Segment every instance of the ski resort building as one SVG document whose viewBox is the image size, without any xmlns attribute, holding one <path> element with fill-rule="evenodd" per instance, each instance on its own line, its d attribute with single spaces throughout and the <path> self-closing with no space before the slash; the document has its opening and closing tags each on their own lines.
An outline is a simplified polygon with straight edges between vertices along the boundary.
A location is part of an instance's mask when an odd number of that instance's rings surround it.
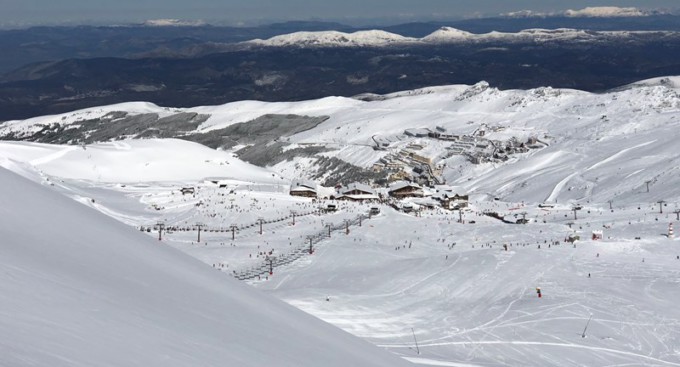
<svg viewBox="0 0 680 367">
<path fill-rule="evenodd" d="M 468 206 L 469 200 L 469 195 L 460 187 L 443 185 L 435 186 L 435 192 L 433 195 L 433 199 L 438 200 L 443 208 L 450 210 L 457 210 L 469 207 Z"/>
<path fill-rule="evenodd" d="M 405 181 L 396 182 L 389 187 L 388 192 L 389 196 L 399 199 L 410 197 L 424 197 L 424 191 L 420 185 Z"/>
<path fill-rule="evenodd" d="M 295 196 L 313 198 L 317 198 L 317 187 L 316 183 L 309 181 L 293 181 L 289 192 L 291 196 Z"/>
<path fill-rule="evenodd" d="M 357 183 L 353 183 L 345 187 L 340 189 L 338 195 L 334 196 L 338 200 L 361 201 L 372 200 L 378 200 L 379 198 L 375 191 L 369 186 L 365 184 Z"/>
<path fill-rule="evenodd" d="M 204 184 L 211 186 L 216 186 L 220 188 L 227 188 L 230 181 L 228 178 L 207 178 L 205 179 L 204 180 Z"/>
<path fill-rule="evenodd" d="M 194 187 L 182 187 L 180 190 L 180 191 L 183 195 L 194 194 L 195 192 L 195 191 Z"/>
<path fill-rule="evenodd" d="M 428 137 L 431 132 L 431 130 L 427 128 L 414 128 L 410 129 L 406 129 L 404 132 L 405 136 L 415 137 L 417 138 Z"/>
</svg>

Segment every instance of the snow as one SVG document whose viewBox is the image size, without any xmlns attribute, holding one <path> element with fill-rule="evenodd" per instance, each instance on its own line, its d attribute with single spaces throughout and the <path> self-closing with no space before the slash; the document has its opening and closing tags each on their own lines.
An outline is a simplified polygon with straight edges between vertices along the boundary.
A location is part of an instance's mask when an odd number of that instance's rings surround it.
<svg viewBox="0 0 680 367">
<path fill-rule="evenodd" d="M 75 125 L 79 122 L 84 120 L 101 118 L 109 113 L 119 111 L 125 111 L 132 115 L 136 115 L 148 113 L 155 113 L 162 117 L 171 115 L 177 110 L 173 109 L 160 107 L 152 103 L 146 102 L 125 102 L 106 106 L 89 108 L 69 113 L 36 117 L 25 120 L 13 120 L 5 122 L 0 126 L 0 129 L 5 133 L 14 132 L 19 138 L 30 133 L 34 133 L 41 130 L 43 126 L 50 125 L 59 124 L 63 126 Z"/>
<path fill-rule="evenodd" d="M 449 365 L 457 363 L 469 365 L 579 365 L 600 366 L 618 363 L 665 365 L 680 365 L 676 351 L 679 335 L 674 329 L 680 315 L 671 305 L 678 300 L 677 243 L 656 239 L 638 243 L 627 240 L 608 240 L 603 243 L 579 242 L 576 248 L 564 243 L 549 249 L 542 239 L 558 233 L 549 229 L 550 225 L 540 226 L 545 234 L 511 226 L 501 227 L 477 218 L 477 224 L 458 225 L 440 216 L 422 220 L 387 213 L 385 217 L 371 222 L 371 228 L 320 249 L 311 265 L 285 269 L 271 281 L 257 284 L 294 305 L 371 341 L 398 351 L 415 363 Z M 424 362 L 416 359 L 410 327 L 414 327 Z M 580 335 L 590 314 L 595 316 L 585 339 Z M 323 294 L 332 294 L 331 309 L 320 299 Z M 544 297 L 538 300 L 533 289 L 536 285 L 542 288 Z M 514 243 L 507 253 L 499 248 L 501 243 Z M 618 231 L 633 233 L 621 223 Z M 458 243 L 452 250 L 446 247 L 453 242 Z M 305 277 L 311 273 L 315 274 L 313 279 Z M 536 242 L 544 245 L 539 251 Z"/>
<path fill-rule="evenodd" d="M 645 80 L 630 84 L 627 88 L 643 87 L 647 87 L 664 86 L 670 88 L 676 89 L 680 89 L 680 77 L 665 77 L 653 78 Z"/>
<path fill-rule="evenodd" d="M 0 212 L 3 217 L 0 227 L 3 243 L 0 249 L 0 364 L 7 366 L 225 366 L 344 366 L 351 365 L 392 366 L 409 364 L 389 354 L 204 265 L 188 256 L 96 212 L 5 170 L 0 168 Z"/>
<path fill-rule="evenodd" d="M 256 39 L 248 42 L 255 45 L 272 46 L 283 46 L 300 45 L 311 46 L 332 44 L 346 46 L 356 46 L 361 47 L 378 45 L 383 46 L 396 43 L 414 42 L 416 39 L 378 30 L 368 30 L 349 33 L 334 31 L 306 32 L 297 32 L 283 35 L 275 36 L 266 40 Z"/>
<path fill-rule="evenodd" d="M 151 20 L 147 20 L 142 23 L 142 25 L 152 27 L 190 27 L 203 26 L 207 24 L 204 21 L 198 20 L 192 20 L 170 19 L 155 19 Z"/>
<path fill-rule="evenodd" d="M 608 93 L 596 94 L 566 89 L 543 88 L 501 91 L 483 82 L 470 86 L 461 85 L 426 88 L 389 94 L 382 99 L 367 102 L 337 96 L 309 101 L 279 103 L 248 101 L 172 111 L 206 113 L 212 115 L 196 131 L 208 131 L 251 120 L 268 113 L 330 116 L 327 120 L 314 128 L 286 138 L 293 146 L 316 145 L 332 149 L 322 155 L 341 159 L 360 167 L 369 168 L 388 154 L 398 154 L 414 142 L 424 146 L 419 153 L 431 157 L 434 165 L 443 165 L 443 178 L 450 184 L 459 185 L 472 192 L 489 194 L 513 201 L 543 202 L 548 199 L 560 202 L 587 198 L 600 202 L 611 200 L 638 200 L 637 190 L 649 179 L 657 186 L 658 194 L 674 198 L 672 186 L 677 173 L 678 157 L 674 152 L 675 132 L 680 126 L 680 93 L 676 76 L 643 81 Z M 303 158 L 280 163 L 266 170 L 244 164 L 226 152 L 216 152 L 192 143 L 180 141 L 143 140 L 134 142 L 102 143 L 83 149 L 20 143 L 4 143 L 9 150 L 0 152 L 18 161 L 32 162 L 49 175 L 113 182 L 158 181 L 244 176 L 245 181 L 289 184 L 286 180 L 314 175 L 315 159 Z M 442 127 L 453 134 L 470 134 L 483 125 L 497 127 L 488 132 L 487 138 L 505 140 L 515 137 L 521 142 L 533 136 L 543 139 L 549 147 L 514 156 L 507 163 L 471 165 L 459 156 L 448 157 L 444 154 L 451 143 L 425 138 L 410 139 L 403 136 L 404 130 Z M 373 150 L 376 141 L 391 142 L 388 150 Z M 27 127 L 48 117 L 14 122 Z M 121 109 L 127 106 L 108 106 L 97 109 L 105 111 Z M 67 169 L 59 165 L 69 161 L 73 166 Z M 131 105 L 131 112 L 140 111 L 139 105 Z M 120 167 L 125 167 L 125 175 L 118 178 Z M 126 144 L 133 146 L 131 151 L 120 149 Z M 83 115 L 82 110 L 64 116 Z M 192 149 L 193 154 L 183 154 L 184 149 Z"/>
<path fill-rule="evenodd" d="M 670 200 L 678 196 L 671 190 L 677 173 L 678 157 L 674 151 L 675 135 L 680 123 L 680 92 L 677 87 L 677 77 L 664 77 L 641 82 L 608 93 L 596 94 L 566 89 L 543 88 L 501 91 L 483 82 L 470 86 L 459 85 L 427 88 L 390 94 L 381 99 L 368 102 L 339 97 L 330 97 L 317 100 L 285 103 L 246 101 L 214 106 L 179 109 L 173 111 L 207 113 L 211 115 L 196 131 L 208 131 L 251 120 L 268 113 L 330 116 L 327 120 L 314 128 L 286 138 L 293 146 L 316 145 L 332 149 L 322 155 L 341 159 L 360 167 L 369 168 L 383 157 L 410 149 L 410 144 L 417 143 L 423 146 L 419 153 L 432 158 L 434 164 L 443 166 L 443 178 L 450 184 L 459 185 L 472 192 L 499 196 L 509 201 L 543 202 L 548 199 L 560 202 L 587 198 L 600 202 L 612 200 L 639 200 L 638 189 L 649 179 Z M 102 143 L 83 149 L 19 143 L 2 144 L 10 149 L 2 153 L 18 161 L 32 162 L 47 174 L 68 178 L 77 178 L 110 182 L 159 181 L 243 176 L 245 181 L 288 184 L 287 180 L 314 175 L 315 159 L 303 158 L 280 163 L 266 170 L 244 164 L 226 152 L 216 152 L 192 143 L 180 141 L 143 140 L 134 142 Z M 486 138 L 504 140 L 515 137 L 521 142 L 535 135 L 550 146 L 514 156 L 507 163 L 470 165 L 456 155 L 447 158 L 445 154 L 450 143 L 426 138 L 411 139 L 403 136 L 405 130 L 442 127 L 453 134 L 470 134 L 483 125 L 492 127 Z M 373 150 L 376 141 L 391 142 L 388 150 Z M 14 123 L 30 126 L 38 118 Z M 115 110 L 126 106 L 107 106 L 98 110 Z M 126 144 L 133 146 L 131 152 L 120 148 Z M 125 175 L 118 178 L 120 167 L 125 167 Z M 63 162 L 71 162 L 71 168 L 60 167 Z M 192 154 L 182 154 L 185 149 L 191 149 Z M 140 111 L 135 104 L 131 112 Z M 81 111 L 66 116 L 82 115 Z"/>
<path fill-rule="evenodd" d="M 645 16 L 646 13 L 636 8 L 632 7 L 626 7 L 626 8 L 611 6 L 606 6 L 602 7 L 587 7 L 583 9 L 577 10 L 567 10 L 565 13 L 566 16 L 573 17 L 636 17 Z"/>
<path fill-rule="evenodd" d="M 644 31 L 591 31 L 565 28 L 551 29 L 528 29 L 513 33 L 493 31 L 488 33 L 476 34 L 450 27 L 445 26 L 422 38 L 416 38 L 406 37 L 378 30 L 362 31 L 349 34 L 335 31 L 305 32 L 299 32 L 276 36 L 265 40 L 257 39 L 242 43 L 246 45 L 273 47 L 384 47 L 394 45 L 423 45 L 476 42 L 493 42 L 497 41 L 512 42 L 522 41 L 530 42 L 562 41 L 567 40 L 592 41 L 604 38 L 628 38 L 634 35 L 643 35 L 651 33 Z M 639 16 L 632 10 L 625 12 L 627 8 L 615 11 L 620 8 L 587 8 L 582 11 L 570 11 L 569 16 L 578 17 L 582 16 L 597 17 L 622 16 Z M 657 34 L 676 34 L 673 32 L 653 32 Z"/>
<path fill-rule="evenodd" d="M 25 262 L 3 253 L 0 291 L 6 296 L 0 304 L 0 329 L 26 331 L 19 336 L 3 331 L 9 345 L 38 345 L 58 356 L 77 342 L 30 326 L 43 320 L 9 318 L 10 311 L 41 308 L 33 314 L 50 316 L 52 311 L 95 320 L 92 333 L 111 330 L 106 336 L 83 334 L 87 321 L 60 328 L 93 343 L 111 335 L 139 335 L 140 340 L 111 337 L 109 350 L 133 351 L 116 354 L 117 358 L 140 356 L 134 345 L 163 353 L 184 353 L 219 359 L 226 365 L 241 365 L 218 351 L 233 334 L 268 345 L 269 337 L 250 333 L 263 327 L 252 313 L 276 301 L 248 302 L 245 313 L 221 297 L 262 297 L 225 276 L 259 272 L 247 281 L 250 285 L 415 364 L 442 366 L 545 366 L 680 365 L 680 302 L 679 239 L 667 236 L 670 222 L 678 229 L 680 167 L 676 133 L 680 127 L 680 96 L 676 76 L 645 81 L 602 94 L 551 88 L 500 91 L 483 82 L 470 86 L 446 86 L 394 93 L 369 103 L 340 97 L 289 103 L 242 102 L 179 111 L 211 111 L 214 115 L 199 129 L 216 129 L 272 112 L 322 114 L 331 117 L 315 128 L 289 137 L 292 144 L 327 144 L 337 150 L 325 153 L 366 167 L 384 155 L 425 144 L 419 153 L 433 157 L 434 165 L 444 165 L 443 176 L 457 193 L 470 195 L 470 207 L 462 211 L 424 210 L 418 216 L 398 212 L 385 204 L 318 201 L 288 195 L 290 180 L 304 178 L 314 167 L 314 158 L 298 158 L 263 170 L 237 161 L 230 153 L 212 151 L 181 140 L 140 140 L 71 147 L 15 142 L 0 143 L 0 164 L 81 203 L 75 204 L 17 178 L 0 171 L 2 236 L 35 246 Z M 440 127 L 451 133 L 470 134 L 483 127 L 490 139 L 538 137 L 548 145 L 512 156 L 507 162 L 472 164 L 457 156 L 443 157 L 447 142 L 403 136 L 404 130 Z M 38 280 L 20 289 L 11 277 L 36 275 L 70 288 L 51 291 Z M 225 177 L 212 167 L 238 166 L 223 189 L 203 182 L 204 177 Z M 261 270 L 269 257 L 290 258 L 295 259 L 275 268 L 271 275 Z M 527 217 L 527 225 L 508 224 L 481 213 L 495 211 L 511 222 Z M 163 232 L 160 243 L 153 225 L 160 221 L 177 229 Z M 391 142 L 387 151 L 373 151 L 373 138 Z M 317 325 L 288 315 L 273 318 L 301 325 Z M 83 206 L 88 206 L 126 224 L 115 224 Z M 355 221 L 346 232 L 344 223 L 364 214 L 361 228 Z M 18 264 L 32 270 L 14 274 L 8 264 Z M 121 285 L 115 295 L 97 281 Z M 305 251 L 310 237 L 318 238 L 312 255 Z M 234 328 L 234 319 L 253 325 L 253 329 Z M 339 207 L 335 213 L 317 212 L 330 203 Z M 181 195 L 180 187 L 196 187 L 195 194 Z M 335 365 L 366 365 L 340 358 Z M 380 214 L 367 219 L 370 207 L 379 206 Z M 7 310 L 13 299 L 26 299 L 15 309 Z M 161 345 L 149 345 L 159 334 L 165 332 Z M 23 247 L 2 246 L 0 251 L 20 251 Z M 173 248 L 204 262 L 202 267 Z M 569 236 L 581 236 L 574 245 L 564 240 Z M 205 225 L 198 242 L 196 223 Z M 602 231 L 602 240 L 591 240 L 592 233 Z M 336 341 L 319 335 L 313 342 Z M 158 326 L 167 319 L 180 326 Z M 84 298 L 80 290 L 102 296 Z M 60 283 L 63 273 L 75 283 Z M 133 288 L 141 278 L 148 288 Z M 191 364 L 212 365 L 213 358 Z M 305 354 L 293 346 L 289 355 Z M 211 321 L 194 327 L 200 317 Z M 535 288 L 541 287 L 543 298 L 537 298 Z M 141 172 L 145 163 L 151 163 L 149 172 Z M 240 316 L 224 319 L 225 311 Z M 547 200 L 553 208 L 537 207 Z M 582 330 L 593 315 L 585 337 Z M 303 360 L 313 364 L 316 353 Z M 109 316 L 98 322 L 97 312 Z M 385 365 L 397 365 L 386 356 Z M 139 226 L 151 231 L 142 236 Z"/>
<path fill-rule="evenodd" d="M 74 178 L 93 181 L 123 183 L 136 182 L 200 180 L 207 177 L 219 177 L 224 179 L 243 180 L 250 182 L 282 184 L 281 178 L 273 172 L 248 164 L 233 157 L 231 153 L 216 151 L 199 144 L 177 139 L 151 139 L 147 140 L 132 140 L 93 144 L 84 148 L 80 146 L 64 146 L 33 143 L 27 144 L 15 142 L 0 142 L 3 157 L 19 161 L 27 159 L 30 164 L 44 173 L 62 178 Z"/>
<path fill-rule="evenodd" d="M 450 27 L 443 27 L 438 30 L 422 38 L 422 41 L 427 42 L 435 42 L 449 41 L 456 38 L 465 39 L 469 39 L 475 36 L 469 32 L 460 30 Z"/>
<path fill-rule="evenodd" d="M 540 12 L 529 10 L 523 10 L 501 14 L 501 16 L 515 18 L 549 17 L 561 16 L 574 17 L 601 17 L 605 18 L 612 17 L 636 17 L 647 16 L 653 13 L 632 7 L 600 6 L 602 7 L 588 7 L 576 10 L 567 10 L 563 12 Z"/>
<path fill-rule="evenodd" d="M 187 109 L 186 112 L 194 112 L 202 114 L 209 114 L 210 118 L 199 126 L 198 131 L 204 132 L 227 127 L 233 124 L 250 121 L 266 114 L 291 114 L 315 116 L 321 116 L 326 115 L 362 104 L 362 102 L 352 99 L 340 97 L 327 97 L 316 100 L 297 102 L 274 102 L 244 101 L 234 102 L 218 106 L 206 106 Z"/>
</svg>

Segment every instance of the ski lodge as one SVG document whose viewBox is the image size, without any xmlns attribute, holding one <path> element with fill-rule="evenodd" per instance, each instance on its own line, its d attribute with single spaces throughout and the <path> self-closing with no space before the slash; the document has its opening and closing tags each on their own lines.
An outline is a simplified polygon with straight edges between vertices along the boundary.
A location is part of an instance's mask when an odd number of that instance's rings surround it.
<svg viewBox="0 0 680 367">
<path fill-rule="evenodd" d="M 365 184 L 357 183 L 352 183 L 346 187 L 339 189 L 339 194 L 333 197 L 338 200 L 344 200 L 361 202 L 369 200 L 378 200 L 379 198 L 375 191 L 369 186 Z"/>
<path fill-rule="evenodd" d="M 317 187 L 316 183 L 309 181 L 293 181 L 290 188 L 289 193 L 291 196 L 295 196 L 313 198 L 317 198 Z"/>
<path fill-rule="evenodd" d="M 410 197 L 424 197 L 424 191 L 420 185 L 405 181 L 396 182 L 391 185 L 388 190 L 389 196 L 399 199 Z"/>
</svg>

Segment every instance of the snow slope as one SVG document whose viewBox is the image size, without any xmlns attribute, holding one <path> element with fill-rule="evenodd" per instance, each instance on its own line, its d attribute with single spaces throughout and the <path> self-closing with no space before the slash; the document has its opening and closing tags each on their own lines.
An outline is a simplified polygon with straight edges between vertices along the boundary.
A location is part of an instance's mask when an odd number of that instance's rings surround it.
<svg viewBox="0 0 680 367">
<path fill-rule="evenodd" d="M 0 142 L 2 154 L 5 158 L 28 163 L 45 174 L 65 178 L 74 178 L 91 181 L 124 183 L 133 182 L 168 181 L 195 181 L 210 177 L 217 177 L 239 181 L 266 183 L 281 183 L 281 178 L 272 172 L 246 163 L 235 158 L 230 153 L 213 150 L 199 144 L 177 139 L 151 139 L 147 140 L 132 140 L 93 144 L 86 147 L 76 146 L 64 146 L 34 143 L 28 144 L 13 142 Z"/>
<path fill-rule="evenodd" d="M 346 366 L 399 366 L 407 363 L 356 338 L 278 301 L 208 267 L 180 252 L 159 244 L 155 240 L 6 170 L 0 168 L 0 203 L 2 243 L 0 249 L 0 365 L 9 366 Z"/>
<path fill-rule="evenodd" d="M 462 213 L 465 224 L 457 223 L 458 213 L 440 210 L 424 211 L 420 217 L 403 214 L 381 204 L 381 214 L 346 232 L 339 230 L 315 245 L 315 253 L 274 270 L 274 275 L 251 281 L 254 286 L 351 333 L 390 350 L 419 365 L 468 366 L 608 366 L 615 365 L 680 366 L 677 350 L 680 340 L 680 314 L 676 306 L 679 299 L 678 239 L 664 237 L 669 222 L 676 222 L 677 203 L 670 202 L 660 215 L 652 192 L 635 204 L 616 201 L 611 211 L 606 203 L 586 203 L 576 221 L 567 202 L 550 209 L 519 203 L 474 199 L 470 210 Z M 64 183 L 93 197 L 106 208 L 125 214 L 135 210 L 135 201 L 154 202 L 167 208 L 160 212 L 170 225 L 189 225 L 199 220 L 214 229 L 227 223 L 248 224 L 259 216 L 266 219 L 262 236 L 256 226 L 240 229 L 232 242 L 230 233 L 203 232 L 201 243 L 196 243 L 196 231 L 164 233 L 162 243 L 175 247 L 205 262 L 210 272 L 215 267 L 228 273 L 264 262 L 257 252 L 273 250 L 275 257 L 306 241 L 306 236 L 325 230 L 327 223 L 338 224 L 367 210 L 369 205 L 341 203 L 335 214 L 298 216 L 295 226 L 290 220 L 272 221 L 296 209 L 300 215 L 319 205 L 307 199 L 293 198 L 284 193 L 237 190 L 233 198 L 224 199 L 224 189 L 200 187 L 195 196 L 170 195 L 171 188 L 156 186 L 122 188 L 75 181 Z M 479 214 L 486 209 L 501 213 L 511 220 L 524 211 L 531 222 L 526 225 L 505 224 Z M 76 234 L 91 223 L 58 211 L 59 218 L 75 218 L 74 227 L 64 229 Z M 130 225 L 148 225 L 156 221 L 156 211 L 146 211 Z M 108 273 L 136 280 L 137 274 L 94 263 Z M 185 268 L 154 255 L 162 270 L 169 272 Z M 589 241 L 591 230 L 604 230 L 604 241 Z M 565 235 L 581 235 L 575 247 L 563 241 Z M 147 243 L 132 245 L 146 259 Z M 32 200 L 11 191 L 8 195 L 26 203 Z M 584 339 L 582 331 L 592 313 L 593 317 Z M 118 258 L 108 253 L 97 254 L 108 261 Z M 542 287 L 543 297 L 537 299 L 534 287 Z M 420 354 L 416 353 L 413 332 L 417 338 Z M 27 227 L 18 227 L 19 233 L 31 233 Z M 509 244 L 509 251 L 503 251 L 501 244 Z M 184 212 L 193 216 L 172 217 Z M 117 202 L 113 199 L 124 196 L 128 199 Z M 126 243 L 114 236 L 110 241 Z M 49 259 L 61 258 L 48 252 Z M 11 233 L 11 229 L 2 227 L 3 233 Z M 13 186 L 2 180 L 3 188 Z M 47 201 L 31 192 L 39 201 Z M 193 301 L 187 301 L 196 313 Z M 203 201 L 201 208 L 192 204 Z"/>
<path fill-rule="evenodd" d="M 174 109 L 160 107 L 152 103 L 146 102 L 127 102 L 111 105 L 84 109 L 65 114 L 41 116 L 24 120 L 15 120 L 7 121 L 2 124 L 2 129 L 7 129 L 15 133 L 20 136 L 27 133 L 33 133 L 41 130 L 44 125 L 49 125 L 58 124 L 65 126 L 76 125 L 84 120 L 101 118 L 111 112 L 120 111 L 125 111 L 132 115 L 137 115 L 147 113 L 157 113 L 161 118 L 173 114 Z"/>
<path fill-rule="evenodd" d="M 674 305 L 679 301 L 678 241 L 659 236 L 675 215 L 658 215 L 665 220 L 653 221 L 654 206 L 644 206 L 642 214 L 633 206 L 610 213 L 602 207 L 581 214 L 575 231 L 584 238 L 574 246 L 563 242 L 564 233 L 571 233 L 562 214 L 570 214 L 568 208 L 543 213 L 534 206 L 521 209 L 548 221 L 524 226 L 503 224 L 474 214 L 483 208 L 505 212 L 520 203 L 479 203 L 479 207 L 465 214 L 466 220 L 476 220 L 475 224 L 456 224 L 457 213 L 425 212 L 420 219 L 384 209 L 382 216 L 371 221 L 370 227 L 356 228 L 348 235 L 328 240 L 309 262 L 284 267 L 270 280 L 255 283 L 258 288 L 264 289 L 298 307 L 376 344 L 390 348 L 417 364 L 447 366 L 679 366 L 680 314 Z M 586 240 L 591 229 L 603 229 L 602 222 L 607 222 L 604 242 Z M 541 287 L 543 298 L 537 298 L 535 287 Z M 592 314 L 592 319 L 584 337 L 582 332 Z M 331 302 L 324 301 L 324 295 L 330 295 Z M 418 340 L 419 355 L 412 332 Z M 642 241 L 633 240 L 634 236 L 642 236 Z M 635 225 L 627 225 L 628 220 L 636 221 Z M 509 245 L 504 252 L 501 244 Z"/>
</svg>

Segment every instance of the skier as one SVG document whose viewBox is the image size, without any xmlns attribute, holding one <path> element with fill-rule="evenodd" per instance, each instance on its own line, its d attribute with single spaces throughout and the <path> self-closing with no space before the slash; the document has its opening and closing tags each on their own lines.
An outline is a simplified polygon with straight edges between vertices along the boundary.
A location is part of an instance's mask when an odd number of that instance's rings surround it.
<svg viewBox="0 0 680 367">
<path fill-rule="evenodd" d="M 543 297 L 542 296 L 541 290 L 540 287 L 537 287 L 536 290 L 538 297 L 539 298 Z"/>
</svg>

